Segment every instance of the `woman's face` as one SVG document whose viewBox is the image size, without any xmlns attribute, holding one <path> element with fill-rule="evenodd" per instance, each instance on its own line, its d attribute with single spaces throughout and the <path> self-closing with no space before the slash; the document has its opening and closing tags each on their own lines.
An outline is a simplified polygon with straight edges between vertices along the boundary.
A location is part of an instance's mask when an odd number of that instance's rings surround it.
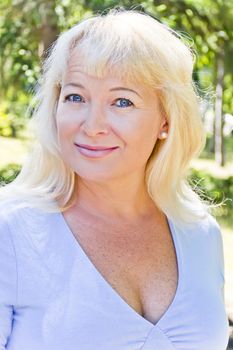
<svg viewBox="0 0 233 350">
<path fill-rule="evenodd" d="M 147 161 L 152 152 L 160 131 L 164 129 L 166 122 L 159 109 L 159 102 L 155 92 L 142 84 L 126 83 L 122 80 L 114 76 L 108 75 L 104 78 L 98 78 L 85 74 L 83 69 L 85 63 L 74 50 L 70 59 L 67 71 L 63 78 L 56 116 L 59 144 L 62 157 L 67 165 L 77 173 L 82 179 L 97 181 L 114 179 L 130 175 L 140 176 L 144 174 Z"/>
</svg>

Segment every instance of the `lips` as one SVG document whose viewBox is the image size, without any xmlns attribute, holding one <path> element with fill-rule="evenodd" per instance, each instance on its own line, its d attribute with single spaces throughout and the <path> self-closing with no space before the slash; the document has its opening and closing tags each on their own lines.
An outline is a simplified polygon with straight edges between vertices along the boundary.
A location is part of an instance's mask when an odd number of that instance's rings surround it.
<svg viewBox="0 0 233 350">
<path fill-rule="evenodd" d="M 82 144 L 76 144 L 76 146 L 86 149 L 95 151 L 104 150 L 109 150 L 118 148 L 118 146 L 113 147 L 103 146 L 94 146 Z"/>
<path fill-rule="evenodd" d="M 120 147 L 117 146 L 115 147 L 101 146 L 95 146 L 80 144 L 75 144 L 80 154 L 86 158 L 101 158 L 108 155 L 113 152 Z"/>
</svg>

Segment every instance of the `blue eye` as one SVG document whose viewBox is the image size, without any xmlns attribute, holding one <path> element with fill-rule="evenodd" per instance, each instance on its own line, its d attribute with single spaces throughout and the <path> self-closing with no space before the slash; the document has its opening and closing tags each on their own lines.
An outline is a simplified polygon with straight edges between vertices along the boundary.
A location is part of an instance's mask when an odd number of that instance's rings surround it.
<svg viewBox="0 0 233 350">
<path fill-rule="evenodd" d="M 80 102 L 84 102 L 83 98 L 79 95 L 77 94 L 71 94 L 65 97 L 65 101 L 73 102 L 76 103 Z"/>
<path fill-rule="evenodd" d="M 116 104 L 117 107 L 126 108 L 131 106 L 134 104 L 128 99 L 124 98 L 121 98 L 117 99 L 115 104 Z"/>
</svg>

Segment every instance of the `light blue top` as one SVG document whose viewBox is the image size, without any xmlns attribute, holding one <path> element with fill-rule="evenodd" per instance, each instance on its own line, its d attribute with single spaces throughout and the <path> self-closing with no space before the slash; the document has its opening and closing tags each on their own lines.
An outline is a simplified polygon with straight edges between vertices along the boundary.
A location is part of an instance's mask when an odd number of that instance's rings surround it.
<svg viewBox="0 0 233 350">
<path fill-rule="evenodd" d="M 45 213 L 37 209 L 25 209 L 1 210 L 0 231 L 0 349 L 15 350 L 225 350 L 228 342 L 228 325 L 223 296 L 224 273 L 222 239 L 219 227 L 214 219 L 210 216 L 199 223 L 186 228 L 178 228 L 169 218 L 168 220 L 176 252 L 179 272 L 178 285 L 174 299 L 167 310 L 155 325 L 143 318 L 127 304 L 103 277 L 93 264 L 72 234 L 61 213 Z"/>
</svg>

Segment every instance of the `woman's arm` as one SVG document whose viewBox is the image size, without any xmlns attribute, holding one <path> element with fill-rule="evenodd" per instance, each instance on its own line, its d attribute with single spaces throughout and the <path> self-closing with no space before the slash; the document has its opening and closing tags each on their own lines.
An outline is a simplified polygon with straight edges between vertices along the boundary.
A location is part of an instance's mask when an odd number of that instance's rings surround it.
<svg viewBox="0 0 233 350">
<path fill-rule="evenodd" d="M 0 350 L 4 350 L 7 349 L 7 344 L 9 340 L 13 326 L 13 308 L 17 301 L 17 265 L 14 247 L 11 235 L 7 224 L 1 214 L 0 221 Z"/>
</svg>

